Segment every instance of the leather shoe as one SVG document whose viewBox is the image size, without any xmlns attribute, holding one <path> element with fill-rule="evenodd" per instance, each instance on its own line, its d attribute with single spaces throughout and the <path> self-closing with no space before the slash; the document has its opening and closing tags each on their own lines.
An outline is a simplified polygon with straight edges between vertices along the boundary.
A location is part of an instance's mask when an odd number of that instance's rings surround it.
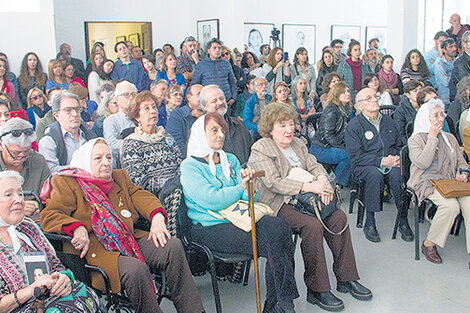
<svg viewBox="0 0 470 313">
<path fill-rule="evenodd" d="M 335 312 L 344 310 L 344 305 L 343 301 L 335 296 L 331 291 L 323 292 L 315 292 L 308 289 L 307 296 L 307 301 L 312 304 L 316 304 L 324 310 Z"/>
<path fill-rule="evenodd" d="M 407 221 L 404 222 L 400 224 L 399 225 L 399 230 L 401 234 L 401 238 L 405 241 L 410 242 L 414 240 L 414 235 Z"/>
<path fill-rule="evenodd" d="M 380 236 L 377 230 L 375 225 L 372 225 L 368 226 L 364 226 L 363 231 L 365 235 L 366 239 L 367 239 L 372 242 L 376 243 L 381 241 Z"/>
<path fill-rule="evenodd" d="M 362 301 L 367 301 L 371 299 L 372 297 L 372 293 L 369 289 L 362 285 L 357 281 L 351 281 L 347 282 L 338 282 L 337 287 L 337 291 L 343 293 L 348 293 L 348 292 L 355 298 Z"/>
<path fill-rule="evenodd" d="M 421 248 L 422 253 L 424 254 L 427 260 L 433 263 L 438 264 L 442 263 L 442 260 L 439 254 L 438 253 L 436 246 L 434 246 L 428 247 L 424 246 L 424 240 L 421 246 L 421 247 Z"/>
</svg>

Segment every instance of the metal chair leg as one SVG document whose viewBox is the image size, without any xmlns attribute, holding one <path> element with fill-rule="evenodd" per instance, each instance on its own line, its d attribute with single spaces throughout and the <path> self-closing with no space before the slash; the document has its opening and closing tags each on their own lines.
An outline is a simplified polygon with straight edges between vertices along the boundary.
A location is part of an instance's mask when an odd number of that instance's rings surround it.
<svg viewBox="0 0 470 313">
<path fill-rule="evenodd" d="M 349 214 L 353 213 L 354 209 L 354 205 L 357 197 L 357 189 L 351 189 L 350 193 L 349 210 Z M 352 188 L 354 188 L 353 186 Z"/>
<path fill-rule="evenodd" d="M 222 307 L 221 305 L 220 294 L 218 286 L 217 276 L 216 272 L 215 263 L 212 253 L 206 251 L 207 254 L 210 267 L 210 272 L 212 284 L 215 303 L 217 313 L 222 313 Z"/>
<path fill-rule="evenodd" d="M 247 286 L 248 284 L 249 277 L 251 265 L 251 261 L 247 261 L 246 264 L 245 271 L 244 275 L 243 286 Z"/>
<path fill-rule="evenodd" d="M 363 227 L 365 211 L 364 202 L 363 204 L 364 198 L 364 189 L 365 189 L 363 184 L 359 184 L 358 191 L 358 210 L 356 227 L 358 228 L 362 228 Z"/>
<path fill-rule="evenodd" d="M 419 240 L 420 242 L 419 235 L 419 206 L 417 202 L 417 200 L 415 206 L 414 210 L 415 234 L 415 260 L 418 261 L 420 260 L 420 255 L 419 253 L 420 247 Z"/>
<path fill-rule="evenodd" d="M 396 239 L 398 228 L 399 216 L 400 212 L 398 212 L 397 215 L 393 231 L 392 236 L 392 240 Z"/>
</svg>

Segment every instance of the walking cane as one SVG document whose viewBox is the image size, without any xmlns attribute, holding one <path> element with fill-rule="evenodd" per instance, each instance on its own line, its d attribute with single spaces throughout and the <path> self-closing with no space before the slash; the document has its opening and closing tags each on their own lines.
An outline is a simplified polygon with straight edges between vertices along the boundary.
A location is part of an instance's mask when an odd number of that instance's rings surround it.
<svg viewBox="0 0 470 313">
<path fill-rule="evenodd" d="M 253 174 L 252 179 L 248 181 L 249 185 L 249 209 L 251 220 L 252 237 L 253 253 L 254 264 L 255 280 L 256 299 L 257 305 L 257 313 L 261 313 L 260 285 L 259 278 L 259 271 L 257 250 L 256 227 L 256 223 L 254 205 L 254 192 L 253 179 L 257 177 L 265 177 L 265 171 L 258 171 Z"/>
</svg>

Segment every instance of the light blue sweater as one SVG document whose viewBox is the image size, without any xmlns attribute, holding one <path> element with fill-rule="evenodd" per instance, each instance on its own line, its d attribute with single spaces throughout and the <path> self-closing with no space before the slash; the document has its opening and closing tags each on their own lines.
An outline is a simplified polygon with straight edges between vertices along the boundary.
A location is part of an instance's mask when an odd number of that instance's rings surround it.
<svg viewBox="0 0 470 313">
<path fill-rule="evenodd" d="M 180 167 L 181 173 L 181 182 L 183 189 L 186 204 L 188 208 L 188 217 L 192 220 L 194 224 L 200 223 L 204 226 L 211 226 L 222 223 L 228 223 L 229 221 L 225 219 L 218 219 L 209 214 L 207 210 L 217 211 L 225 209 L 240 199 L 248 201 L 248 195 L 241 186 L 241 177 L 240 175 L 241 167 L 239 162 L 235 155 L 227 153 L 228 160 L 231 165 L 231 175 L 230 180 L 227 180 L 223 173 L 220 163 L 216 165 L 216 177 L 213 176 L 209 169 L 209 163 L 193 157 L 188 157 L 182 162 Z M 254 196 L 256 201 L 257 195 Z"/>
</svg>

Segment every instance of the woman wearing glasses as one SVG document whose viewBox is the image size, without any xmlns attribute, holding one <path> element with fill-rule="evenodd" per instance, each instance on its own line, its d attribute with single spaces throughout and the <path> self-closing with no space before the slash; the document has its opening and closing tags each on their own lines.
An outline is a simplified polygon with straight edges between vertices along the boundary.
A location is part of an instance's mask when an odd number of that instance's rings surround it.
<svg viewBox="0 0 470 313">
<path fill-rule="evenodd" d="M 50 172 L 44 157 L 40 154 L 31 148 L 31 144 L 35 141 L 36 137 L 35 131 L 30 123 L 20 118 L 12 118 L 0 126 L 0 166 L 1 170 L 11 170 L 19 172 L 24 179 L 23 190 L 33 191 L 39 194 L 43 184 L 50 174 Z M 25 212 L 26 216 L 32 216 L 36 212 L 37 204 L 35 201 L 26 201 L 25 208 Z"/>
<path fill-rule="evenodd" d="M 27 99 L 27 113 L 29 122 L 30 122 L 35 130 L 36 124 L 39 119 L 43 117 L 51 109 L 47 102 L 47 98 L 39 88 L 35 87 L 28 92 Z"/>
<path fill-rule="evenodd" d="M 158 121 L 157 126 L 163 126 L 165 129 L 167 122 L 167 120 L 171 112 L 176 108 L 182 106 L 183 94 L 183 87 L 176 85 L 172 85 L 167 88 L 165 96 L 165 104 L 161 106 L 158 111 Z"/>
</svg>

